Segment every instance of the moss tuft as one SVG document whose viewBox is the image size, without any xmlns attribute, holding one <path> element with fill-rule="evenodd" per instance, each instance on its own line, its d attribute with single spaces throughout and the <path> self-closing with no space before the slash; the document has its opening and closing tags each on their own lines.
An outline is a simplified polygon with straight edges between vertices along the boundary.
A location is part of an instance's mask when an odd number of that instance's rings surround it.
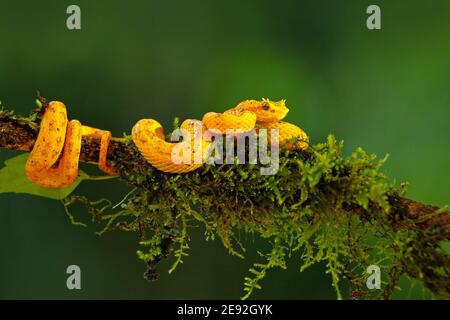
<svg viewBox="0 0 450 320">
<path fill-rule="evenodd" d="M 189 253 L 189 227 L 203 224 L 206 239 L 220 238 L 225 248 L 233 255 L 244 257 L 245 251 L 235 235 L 243 233 L 256 234 L 267 240 L 272 249 L 261 255 L 262 261 L 254 264 L 249 270 L 249 275 L 244 280 L 244 298 L 249 297 L 256 289 L 261 289 L 261 282 L 269 269 L 277 267 L 286 268 L 286 258 L 296 255 L 301 271 L 317 263 L 323 263 L 339 298 L 345 298 L 340 288 L 343 279 L 347 280 L 350 287 L 350 298 L 388 298 L 392 294 L 399 279 L 405 273 L 421 280 L 436 293 L 448 297 L 450 281 L 448 257 L 431 238 L 433 234 L 423 232 L 412 222 L 391 212 L 388 196 L 396 193 L 393 183 L 379 170 L 386 159 L 380 160 L 359 148 L 349 156 L 342 156 L 343 142 L 337 142 L 333 136 L 329 136 L 326 142 L 312 146 L 304 152 L 281 150 L 279 172 L 275 175 L 261 175 L 259 165 L 209 165 L 191 173 L 179 175 L 165 173 L 144 165 L 145 161 L 137 150 L 131 160 L 128 154 L 126 161 L 116 163 L 120 177 L 135 188 L 120 203 L 120 211 L 112 215 L 94 211 L 99 221 L 106 221 L 105 231 L 113 229 L 138 232 L 141 248 L 136 255 L 150 267 L 145 276 L 153 281 L 156 277 L 155 265 L 162 259 L 171 255 L 175 256 L 175 262 L 169 271 L 173 271 Z M 377 264 L 385 276 L 382 290 L 370 290 L 366 289 L 367 266 Z"/>
</svg>

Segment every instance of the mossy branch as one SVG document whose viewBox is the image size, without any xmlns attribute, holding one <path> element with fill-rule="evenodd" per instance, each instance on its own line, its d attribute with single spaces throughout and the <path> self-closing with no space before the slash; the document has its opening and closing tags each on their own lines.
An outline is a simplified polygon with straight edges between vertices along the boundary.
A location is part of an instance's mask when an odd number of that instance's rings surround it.
<svg viewBox="0 0 450 320">
<path fill-rule="evenodd" d="M 261 255 L 267 263 L 257 263 L 249 270 L 252 276 L 245 278 L 245 298 L 260 287 L 259 283 L 271 267 L 286 267 L 286 259 L 294 252 L 300 252 L 302 270 L 317 262 L 326 262 L 326 268 L 332 279 L 332 284 L 341 298 L 339 279 L 347 278 L 351 291 L 350 298 L 368 298 L 377 296 L 365 289 L 365 268 L 376 262 L 388 276 L 384 288 L 377 298 L 390 298 L 402 274 L 420 280 L 435 295 L 450 298 L 450 257 L 439 245 L 450 238 L 450 212 L 435 206 L 421 203 L 404 197 L 379 170 L 382 163 L 360 149 L 348 157 L 341 156 L 342 144 L 329 137 L 327 142 L 313 146 L 306 152 L 290 152 L 286 150 L 280 154 L 280 169 L 276 176 L 261 176 L 255 165 L 237 165 L 207 166 L 188 174 L 179 175 L 163 173 L 155 169 L 145 161 L 129 138 L 114 138 L 109 145 L 108 158 L 117 168 L 120 176 L 125 182 L 136 187 L 120 203 L 119 213 L 106 214 L 83 196 L 73 196 L 67 203 L 78 201 L 84 203 L 98 220 L 107 222 L 105 230 L 113 228 L 138 232 L 146 251 L 138 251 L 138 256 L 148 264 L 147 279 L 156 278 L 154 264 L 174 251 L 177 265 L 187 253 L 189 236 L 187 230 L 188 220 L 204 223 L 206 239 L 213 239 L 217 234 L 231 254 L 243 256 L 235 247 L 242 245 L 233 235 L 237 232 L 254 233 L 269 240 L 272 247 L 271 251 Z M 4 110 L 0 114 L 0 148 L 27 151 L 32 149 L 40 126 L 35 117 L 21 117 Z M 98 158 L 100 140 L 83 137 L 80 161 L 95 163 Z"/>
<path fill-rule="evenodd" d="M 0 148 L 29 152 L 33 147 L 35 141 L 39 130 L 39 124 L 27 117 L 23 117 L 14 115 L 10 112 L 4 110 L 0 112 Z M 450 212 L 439 212 L 438 216 L 432 215 L 440 209 L 437 206 L 425 204 L 399 196 L 397 193 L 389 194 L 389 201 L 395 212 L 406 218 L 416 221 L 418 225 L 424 228 L 435 227 L 441 226 L 446 237 L 450 240 Z M 113 138 L 108 149 L 108 160 L 118 163 L 125 167 L 136 163 L 136 158 L 141 158 L 139 162 L 140 170 L 144 171 L 151 166 L 140 155 L 133 143 L 125 138 Z M 100 139 L 88 137 L 83 137 L 80 159 L 80 161 L 94 164 L 97 163 L 100 147 Z"/>
</svg>

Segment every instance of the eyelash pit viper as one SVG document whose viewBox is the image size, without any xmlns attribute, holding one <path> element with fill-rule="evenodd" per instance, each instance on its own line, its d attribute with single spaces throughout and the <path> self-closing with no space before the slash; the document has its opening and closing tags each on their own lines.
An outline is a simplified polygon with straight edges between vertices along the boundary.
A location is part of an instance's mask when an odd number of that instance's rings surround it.
<svg viewBox="0 0 450 320">
<path fill-rule="evenodd" d="M 132 130 L 132 140 L 146 160 L 157 169 L 169 173 L 186 173 L 197 169 L 202 166 L 211 141 L 208 137 L 208 132 L 217 133 L 228 133 L 231 129 L 235 135 L 247 132 L 253 129 L 277 129 L 279 136 L 279 144 L 291 150 L 305 150 L 308 146 L 308 137 L 304 131 L 296 125 L 282 121 L 289 110 L 285 105 L 285 99 L 276 102 L 265 99 L 261 101 L 249 100 L 241 102 L 237 106 L 222 113 L 209 112 L 204 115 L 202 121 L 188 119 L 184 121 L 180 127 L 193 137 L 192 141 L 166 142 L 162 125 L 154 119 L 142 119 L 135 124 Z M 66 108 L 63 102 L 54 101 L 49 103 L 43 114 L 37 139 L 30 154 L 25 167 L 26 174 L 30 181 L 38 185 L 49 188 L 60 188 L 70 184 L 78 177 L 78 165 L 81 146 L 82 136 L 90 136 L 100 138 L 100 147 L 98 165 L 101 170 L 110 175 L 116 175 L 115 167 L 107 166 L 106 161 L 108 147 L 111 137 L 111 132 L 82 125 L 78 120 L 68 121 Z M 183 155 L 191 159 L 200 156 L 200 161 L 189 161 L 185 163 L 174 163 L 172 156 L 175 149 L 182 150 L 188 143 L 192 154 Z"/>
</svg>

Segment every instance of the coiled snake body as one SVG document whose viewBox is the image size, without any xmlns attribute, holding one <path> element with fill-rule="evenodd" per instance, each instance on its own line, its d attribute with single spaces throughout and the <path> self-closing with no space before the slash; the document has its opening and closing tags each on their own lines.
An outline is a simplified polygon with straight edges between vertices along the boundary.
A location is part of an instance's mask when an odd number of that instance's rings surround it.
<svg viewBox="0 0 450 320">
<path fill-rule="evenodd" d="M 163 129 L 160 123 L 153 119 L 143 119 L 137 122 L 132 130 L 132 138 L 139 151 L 150 164 L 159 170 L 170 173 L 186 173 L 197 169 L 203 165 L 211 142 L 208 138 L 208 133 L 227 133 L 231 131 L 235 136 L 253 129 L 277 129 L 279 134 L 279 144 L 291 149 L 298 149 L 302 150 L 308 148 L 308 137 L 302 129 L 295 125 L 287 122 L 281 121 L 289 111 L 285 104 L 285 100 L 274 102 L 264 98 L 262 101 L 250 100 L 243 101 L 235 107 L 222 113 L 210 112 L 204 115 L 202 121 L 189 119 L 184 121 L 180 128 L 189 134 L 194 139 L 173 143 L 165 141 Z M 37 139 L 28 159 L 25 169 L 27 177 L 34 183 L 44 187 L 53 188 L 60 188 L 70 184 L 78 177 L 78 164 L 81 147 L 82 136 L 94 136 L 101 139 L 98 165 L 101 170 L 111 175 L 115 175 L 115 169 L 106 164 L 106 158 L 108 146 L 111 136 L 111 132 L 81 125 L 78 120 L 68 121 L 66 107 L 62 102 L 54 101 L 49 103 L 42 118 Z M 189 154 L 184 154 L 182 158 L 189 160 L 179 163 L 173 161 L 172 154 L 189 150 Z"/>
</svg>

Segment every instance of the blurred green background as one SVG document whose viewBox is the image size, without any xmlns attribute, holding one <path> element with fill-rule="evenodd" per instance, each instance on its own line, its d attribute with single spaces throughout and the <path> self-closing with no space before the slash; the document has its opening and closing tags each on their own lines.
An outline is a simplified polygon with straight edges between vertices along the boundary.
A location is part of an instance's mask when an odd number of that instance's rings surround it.
<svg viewBox="0 0 450 320">
<path fill-rule="evenodd" d="M 63 100 L 69 109 L 70 116 L 90 125 L 111 130 L 117 137 L 128 131 L 139 118 L 149 117 L 157 119 L 169 128 L 173 118 L 201 118 L 206 111 L 222 111 L 247 98 L 287 99 L 290 110 L 287 120 L 302 125 L 315 142 L 321 142 L 330 132 L 345 140 L 347 153 L 359 146 L 380 156 L 391 154 L 384 171 L 398 182 L 410 181 L 408 197 L 442 206 L 449 203 L 448 182 L 450 177 L 448 133 L 450 98 L 450 4 L 448 0 L 412 1 L 316 1 L 147 1 L 0 1 L 0 98 L 4 105 L 26 115 L 33 107 L 37 88 L 46 98 Z M 160 266 L 160 281 L 149 283 L 141 277 L 146 267 L 136 258 L 137 240 L 134 234 L 112 232 L 99 237 L 94 234 L 95 227 L 85 228 L 71 226 L 60 202 L 24 195 L 0 194 L 0 298 L 160 298 L 239 298 L 242 294 L 243 277 L 263 246 L 259 241 L 250 241 L 246 261 L 228 255 L 219 241 L 205 242 L 201 228 L 192 229 L 191 254 L 173 274 L 167 275 L 168 262 Z M 271 271 L 254 298 L 335 298 L 329 277 L 319 265 L 300 274 L 298 256 L 290 261 L 289 269 Z M 77 192 L 95 199 L 102 197 L 118 200 L 129 189 L 118 181 L 84 182 Z M 82 8 L 82 31 L 69 31 L 66 27 L 66 7 L 74 2 Z M 366 28 L 366 7 L 374 2 L 382 8 L 382 30 L 372 32 Z M 70 263 L 80 265 L 82 272 L 82 290 L 67 291 L 65 270 Z M 420 286 L 403 281 L 398 298 L 428 298 Z M 73 209 L 80 219 L 89 219 L 82 207 Z M 17 152 L 1 150 L 0 161 L 12 156 Z"/>
</svg>

